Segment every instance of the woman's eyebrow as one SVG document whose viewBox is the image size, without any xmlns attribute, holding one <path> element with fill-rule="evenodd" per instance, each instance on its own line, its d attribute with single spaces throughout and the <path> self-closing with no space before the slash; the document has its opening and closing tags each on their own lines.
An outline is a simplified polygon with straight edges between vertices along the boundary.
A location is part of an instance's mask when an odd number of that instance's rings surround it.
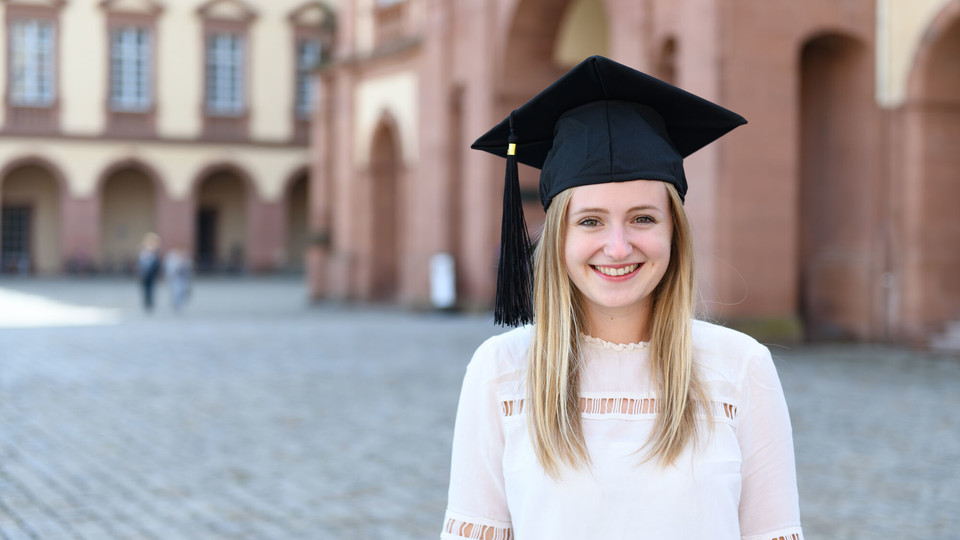
<svg viewBox="0 0 960 540">
<path fill-rule="evenodd" d="M 578 209 L 572 212 L 573 215 L 586 213 L 597 214 L 607 214 L 608 210 L 601 208 L 581 208 L 583 209 Z"/>
<path fill-rule="evenodd" d="M 651 211 L 651 210 L 655 211 L 662 212 L 662 211 L 658 206 L 650 204 L 642 205 L 633 207 L 629 209 L 627 213 L 631 213 L 641 211 Z"/>
<path fill-rule="evenodd" d="M 577 209 L 572 212 L 572 215 L 577 215 L 586 213 L 595 214 L 608 214 L 609 210 L 608 209 L 596 207 L 597 208 L 587 208 Z M 635 206 L 629 209 L 626 213 L 631 213 L 643 211 L 654 211 L 663 212 L 657 205 L 641 205 L 639 206 Z"/>
</svg>

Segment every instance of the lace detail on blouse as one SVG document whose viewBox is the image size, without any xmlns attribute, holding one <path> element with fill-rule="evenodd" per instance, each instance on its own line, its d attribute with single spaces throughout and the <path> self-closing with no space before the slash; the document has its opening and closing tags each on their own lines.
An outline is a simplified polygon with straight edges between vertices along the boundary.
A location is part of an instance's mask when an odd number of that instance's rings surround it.
<svg viewBox="0 0 960 540">
<path fill-rule="evenodd" d="M 500 527 L 467 521 L 453 517 L 448 517 L 445 523 L 443 530 L 442 538 L 458 539 L 497 540 L 513 540 L 513 533 L 511 528 Z"/>
<path fill-rule="evenodd" d="M 625 343 L 615 343 L 584 334 L 582 337 L 585 342 L 593 344 L 603 348 L 615 351 L 628 351 L 641 350 L 645 349 L 649 346 L 649 342 Z"/>
<path fill-rule="evenodd" d="M 580 397 L 580 404 L 581 413 L 589 417 L 601 417 L 613 415 L 624 416 L 647 417 L 655 416 L 660 410 L 657 399 L 652 397 L 633 397 L 616 396 L 612 397 Z M 715 418 L 725 418 L 732 421 L 737 420 L 737 407 L 733 404 L 717 401 L 712 401 L 706 407 L 707 411 L 703 411 L 701 406 L 699 413 L 708 415 Z M 516 416 L 524 413 L 525 398 L 501 401 L 501 409 L 504 417 Z"/>
</svg>

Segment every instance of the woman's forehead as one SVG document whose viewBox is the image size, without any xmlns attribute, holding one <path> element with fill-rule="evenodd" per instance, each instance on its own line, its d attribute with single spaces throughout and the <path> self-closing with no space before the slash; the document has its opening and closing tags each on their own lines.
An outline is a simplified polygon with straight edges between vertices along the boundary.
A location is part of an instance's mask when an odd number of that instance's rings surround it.
<svg viewBox="0 0 960 540">
<path fill-rule="evenodd" d="M 661 181 L 636 180 L 624 182 L 612 182 L 574 187 L 568 209 L 570 213 L 588 210 L 601 210 L 609 212 L 624 211 L 637 207 L 650 207 L 666 212 L 669 208 L 669 200 L 666 184 Z"/>
</svg>

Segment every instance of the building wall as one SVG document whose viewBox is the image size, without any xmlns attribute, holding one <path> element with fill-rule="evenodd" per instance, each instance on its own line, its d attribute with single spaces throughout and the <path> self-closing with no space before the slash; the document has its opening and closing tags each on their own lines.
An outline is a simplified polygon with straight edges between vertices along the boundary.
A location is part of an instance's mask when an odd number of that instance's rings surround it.
<svg viewBox="0 0 960 540">
<path fill-rule="evenodd" d="M 101 0 L 72 0 L 60 9 L 58 43 L 60 66 L 61 127 L 64 134 L 97 136 L 105 129 L 105 108 L 108 94 L 107 11 L 100 6 Z M 157 17 L 156 88 L 158 135 L 163 138 L 195 138 L 201 135 L 200 113 L 203 107 L 203 35 L 198 7 L 205 3 L 197 0 L 165 0 Z M 263 142 L 287 142 L 292 135 L 293 71 L 294 56 L 289 16 L 297 8 L 310 3 L 302 0 L 247 1 L 256 16 L 248 34 L 251 51 L 249 79 L 251 118 L 250 139 Z M 125 3 L 130 6 L 121 12 L 146 12 L 152 4 L 146 1 Z M 0 87 L 6 92 L 8 71 L 3 68 L 0 72 Z M 220 9 L 226 18 L 238 18 L 237 9 Z M 0 39 L 7 40 L 6 27 L 0 24 Z M 337 1 L 326 1 L 334 9 Z M 7 67 L 5 54 L 2 67 Z"/>
<path fill-rule="evenodd" d="M 742 1 L 725 4 L 723 15 L 729 28 L 724 38 L 726 63 L 722 91 L 725 102 L 752 122 L 719 145 L 723 152 L 717 199 L 719 222 L 718 251 L 727 263 L 718 267 L 719 317 L 731 319 L 751 317 L 803 317 L 811 301 L 804 291 L 812 272 L 822 276 L 837 269 L 811 268 L 802 257 L 800 243 L 808 232 L 803 225 L 830 210 L 825 206 L 803 208 L 801 187 L 805 161 L 803 132 L 810 114 L 804 107 L 803 61 L 805 48 L 824 35 L 851 40 L 872 51 L 875 18 L 872 1 L 842 3 L 825 1 L 800 4 L 785 1 L 763 2 Z M 823 277 L 816 285 L 825 297 L 838 300 L 821 310 L 827 316 L 837 318 L 835 333 L 867 338 L 863 329 L 845 327 L 840 321 L 851 304 L 864 303 L 860 297 L 871 295 L 868 288 L 854 294 L 842 287 L 853 279 L 849 274 L 862 274 L 870 271 L 845 265 L 841 277 Z M 827 171 L 861 169 L 855 174 L 875 179 L 876 144 L 857 166 L 843 162 L 854 157 L 837 152 Z M 823 96 L 857 95 L 856 101 L 869 102 L 874 95 L 869 87 L 858 89 L 846 81 L 835 91 Z M 861 118 L 861 136 L 868 137 L 880 126 L 869 117 Z M 848 120 L 852 119 L 838 101 L 821 105 Z M 868 250 L 859 257 L 863 266 L 870 267 L 870 258 L 879 255 Z M 838 220 L 838 226 L 852 231 L 859 226 L 847 220 Z M 828 82 L 824 79 L 806 87 L 815 89 Z M 827 251 L 841 254 L 848 243 Z M 860 195 L 868 197 L 877 190 L 865 189 Z M 856 198 L 850 204 L 864 201 Z"/>
<path fill-rule="evenodd" d="M 287 233 L 307 237 L 305 221 L 294 228 L 286 223 L 289 204 L 284 197 L 288 184 L 307 168 L 309 156 L 301 120 L 295 119 L 296 36 L 322 35 L 337 1 L 278 0 L 241 2 L 236 0 L 126 0 L 122 1 L 76 0 L 48 10 L 56 21 L 56 78 L 58 118 L 55 126 L 26 134 L 7 117 L 7 107 L 0 107 L 0 168 L 32 156 L 57 168 L 63 180 L 57 189 L 63 201 L 58 215 L 59 245 L 43 242 L 44 253 L 54 250 L 36 270 L 47 273 L 61 271 L 80 258 L 93 268 L 135 254 L 139 240 L 119 239 L 108 232 L 131 220 L 112 213 L 123 204 L 105 200 L 105 177 L 125 166 L 150 182 L 132 182 L 108 195 L 136 205 L 147 197 L 156 197 L 154 216 L 141 216 L 138 232 L 149 220 L 168 246 L 194 247 L 198 183 L 225 166 L 244 179 L 249 203 L 243 207 L 243 230 L 230 234 L 241 235 L 248 246 L 244 267 L 257 270 L 286 267 Z M 151 128 L 134 134 L 123 134 L 111 127 L 109 25 L 112 17 L 149 21 L 154 25 Z M 226 138 L 205 132 L 205 23 L 246 25 L 245 131 Z M 0 43 L 7 44 L 0 56 L 0 93 L 8 94 L 9 38 L 7 24 L 0 24 Z M 51 6 L 56 2 L 11 0 L 0 4 L 0 20 L 28 5 Z M 0 204 L 8 194 L 7 179 L 0 177 Z M 238 239 L 223 237 L 221 243 Z M 105 207 L 112 215 L 101 215 Z"/>
<path fill-rule="evenodd" d="M 907 79 L 896 79 L 899 100 L 890 99 L 888 141 L 891 157 L 889 204 L 893 222 L 890 233 L 891 258 L 887 280 L 891 292 L 888 308 L 892 334 L 901 339 L 922 342 L 925 337 L 943 331 L 949 321 L 960 321 L 960 250 L 954 249 L 960 242 L 960 218 L 950 204 L 960 190 L 957 172 L 960 168 L 960 157 L 951 144 L 960 134 L 960 45 L 960 2 L 921 3 L 924 25 L 892 26 L 890 33 L 895 36 L 899 30 L 912 58 L 910 68 L 900 71 Z"/>
<path fill-rule="evenodd" d="M 163 187 L 172 198 L 181 199 L 190 194 L 204 168 L 211 164 L 231 163 L 249 172 L 256 180 L 257 195 L 270 202 L 279 201 L 290 175 L 302 167 L 305 161 L 305 152 L 302 148 L 277 146 L 246 146 L 212 143 L 190 143 L 184 142 L 124 144 L 120 142 L 66 138 L 60 139 L 47 139 L 16 137 L 4 137 L 0 146 L 0 162 L 6 163 L 25 155 L 43 156 L 70 173 L 67 184 L 71 196 L 82 198 L 94 196 L 100 188 L 99 182 L 104 172 L 115 163 L 133 158 L 147 165 L 163 178 Z"/>
<path fill-rule="evenodd" d="M 382 74 L 372 73 L 356 83 L 356 100 L 354 104 L 354 166 L 358 169 L 368 168 L 370 164 L 374 132 L 379 127 L 385 116 L 389 116 L 399 130 L 398 135 L 404 143 L 401 148 L 403 162 L 409 165 L 414 164 L 419 160 L 418 141 L 419 130 L 417 112 L 418 75 L 414 68 L 406 68 Z"/>
<path fill-rule="evenodd" d="M 456 260 L 459 303 L 465 306 L 490 306 L 499 237 L 502 160 L 467 149 L 471 142 L 583 57 L 600 53 L 658 76 L 743 114 L 751 123 L 685 160 L 691 187 L 686 206 L 694 227 L 704 315 L 724 321 L 758 321 L 782 335 L 801 332 L 809 339 L 924 340 L 960 317 L 959 261 L 942 254 L 960 226 L 938 203 L 937 193 L 951 192 L 960 166 L 942 142 L 960 130 L 953 116 L 953 69 L 958 69 L 951 21 L 960 20 L 960 0 L 808 2 L 781 0 L 568 0 L 409 1 L 390 8 L 402 18 L 400 33 L 373 0 L 343 1 L 335 61 L 321 73 L 330 92 L 316 117 L 315 172 L 327 175 L 318 194 L 311 197 L 311 223 L 330 243 L 318 243 L 311 255 L 311 290 L 314 295 L 364 299 L 376 245 L 369 220 L 372 146 L 378 129 L 388 117 L 401 155 L 397 228 L 402 232 L 397 299 L 414 304 L 427 302 L 429 281 L 426 261 L 436 252 L 451 252 Z M 537 171 L 521 168 L 521 187 L 531 198 L 524 208 L 533 231 L 543 218 L 535 197 Z"/>
</svg>

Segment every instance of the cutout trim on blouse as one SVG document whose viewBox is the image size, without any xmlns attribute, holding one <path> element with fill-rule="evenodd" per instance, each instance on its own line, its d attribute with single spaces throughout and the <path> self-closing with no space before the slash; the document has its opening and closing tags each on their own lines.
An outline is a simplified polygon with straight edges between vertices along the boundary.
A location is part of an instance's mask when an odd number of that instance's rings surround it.
<svg viewBox="0 0 960 540">
<path fill-rule="evenodd" d="M 514 540 L 512 528 L 495 526 L 469 521 L 455 517 L 448 517 L 444 525 L 442 538 L 449 538 L 454 539 L 459 538 L 475 540 Z"/>
<path fill-rule="evenodd" d="M 613 416 L 644 417 L 654 417 L 661 409 L 656 398 L 648 397 L 610 396 L 612 397 L 580 397 L 580 411 L 587 418 L 601 418 Z M 737 421 L 737 405 L 719 401 L 710 401 L 706 411 L 709 416 L 716 418 L 724 418 L 731 421 Z M 518 416 L 524 413 L 525 398 L 501 401 L 501 411 L 504 417 Z M 704 415 L 703 409 L 697 412 Z"/>
</svg>

